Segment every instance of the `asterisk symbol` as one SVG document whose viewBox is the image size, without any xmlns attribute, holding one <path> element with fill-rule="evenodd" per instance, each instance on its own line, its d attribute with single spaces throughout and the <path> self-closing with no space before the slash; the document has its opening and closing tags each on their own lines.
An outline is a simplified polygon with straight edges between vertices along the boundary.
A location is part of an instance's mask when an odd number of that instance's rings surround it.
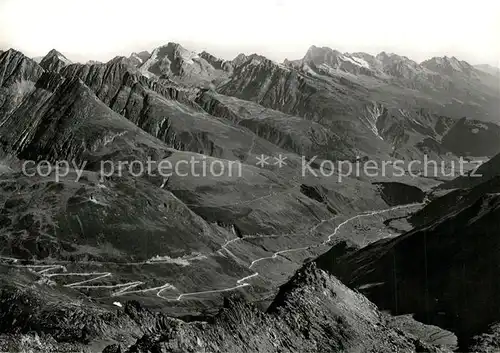
<svg viewBox="0 0 500 353">
<path fill-rule="evenodd" d="M 270 164 L 268 161 L 270 157 L 262 154 L 259 158 L 259 156 L 256 157 L 257 161 L 256 165 L 262 168 Z"/>
<path fill-rule="evenodd" d="M 279 168 L 283 168 L 282 167 L 287 165 L 287 163 L 285 162 L 287 159 L 287 157 L 286 157 L 281 154 L 279 154 L 278 158 L 274 157 L 274 159 L 277 161 L 273 164 L 279 166 Z"/>
</svg>

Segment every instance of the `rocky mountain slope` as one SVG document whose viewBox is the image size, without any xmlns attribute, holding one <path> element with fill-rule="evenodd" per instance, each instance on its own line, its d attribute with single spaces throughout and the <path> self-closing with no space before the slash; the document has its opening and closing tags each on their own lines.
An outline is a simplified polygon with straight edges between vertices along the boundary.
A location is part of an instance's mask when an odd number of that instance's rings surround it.
<svg viewBox="0 0 500 353">
<path fill-rule="evenodd" d="M 364 136 L 348 143 L 347 150 L 376 151 L 383 154 L 392 153 L 398 156 L 421 156 L 425 153 L 446 154 L 450 149 L 441 144 L 441 139 L 456 119 L 465 116 L 498 122 L 497 106 L 499 93 L 498 81 L 492 76 L 467 66 L 468 70 L 459 68 L 454 72 L 444 73 L 445 69 L 427 63 L 420 65 L 406 58 L 382 53 L 376 57 L 361 53 L 355 54 L 343 54 L 328 48 L 318 48 L 313 46 L 300 61 L 286 61 L 284 66 L 259 56 L 251 57 L 238 66 L 229 80 L 221 84 L 217 89 L 219 93 L 255 102 L 266 107 L 317 122 L 335 131 L 343 131 L 348 137 Z M 472 150 L 473 143 L 466 142 L 464 149 Z M 479 148 L 480 153 L 491 155 L 491 151 Z M 493 124 L 493 130 L 498 131 L 498 124 Z M 497 149 L 498 143 L 492 141 L 493 148 Z M 461 97 L 474 100 L 467 103 Z"/>
<path fill-rule="evenodd" d="M 61 71 L 61 69 L 70 64 L 71 64 L 71 61 L 69 60 L 63 55 L 57 51 L 58 50 L 52 49 L 40 62 L 40 66 L 46 70 L 48 71 L 57 72 Z"/>
<path fill-rule="evenodd" d="M 485 153 L 486 156 L 493 156 L 500 152 L 500 150 L 496 143 L 500 137 L 500 132 L 499 125 L 496 124 L 473 121 L 463 118 L 453 125 L 447 133 L 442 139 L 442 144 L 443 146 L 457 155 L 464 156 L 480 156 L 481 153 Z"/>
<path fill-rule="evenodd" d="M 487 64 L 483 64 L 481 65 L 476 65 L 475 68 L 476 68 L 487 73 L 492 74 L 496 76 L 500 76 L 500 68 L 496 67 Z"/>
<path fill-rule="evenodd" d="M 496 305 L 492 305 L 498 292 L 495 279 L 498 275 L 497 249 L 498 217 L 500 201 L 498 191 L 500 185 L 496 177 L 469 190 L 459 191 L 460 195 L 450 194 L 434 201 L 422 210 L 415 221 L 419 225 L 413 230 L 395 239 L 388 241 L 380 241 L 361 250 L 336 258 L 327 253 L 320 260 L 322 267 L 338 275 L 348 285 L 363 292 L 381 308 L 398 314 L 407 313 L 415 314 L 418 320 L 450 329 L 459 335 L 461 349 L 466 350 L 469 346 L 471 338 L 486 331 L 490 325 L 499 322 L 499 313 Z"/>
<path fill-rule="evenodd" d="M 389 327 L 383 315 L 369 302 L 362 296 L 348 289 L 336 279 L 317 269 L 312 263 L 296 273 L 287 285 L 283 287 L 265 314 L 241 301 L 228 301 L 225 308 L 210 322 L 198 326 L 190 325 L 181 326 L 175 334 L 166 334 L 146 335 L 130 348 L 127 352 L 145 352 L 149 349 L 167 350 L 172 349 L 200 351 L 265 352 L 293 352 L 302 351 L 319 352 L 358 351 L 373 352 L 382 350 L 399 351 L 441 351 L 439 349 L 426 344 L 415 337 Z"/>
<path fill-rule="evenodd" d="M 498 79 L 455 58 L 434 58 L 419 64 L 407 58 L 383 52 L 376 56 L 363 53 L 341 53 L 331 49 L 312 46 L 302 60 L 287 61 L 282 65 L 255 54 L 249 56 L 241 54 L 232 61 L 223 61 L 206 52 L 198 54 L 190 51 L 175 42 L 155 49 L 151 55 L 146 51 L 113 62 L 123 62 L 132 69 L 137 67 L 136 76 L 145 75 L 164 86 L 192 90 L 193 86 L 215 88 L 219 94 L 239 98 L 242 108 L 249 101 L 255 102 L 264 109 L 268 108 L 318 123 L 342 136 L 336 143 L 341 156 L 377 154 L 382 158 L 389 156 L 406 159 L 422 158 L 425 153 L 439 159 L 451 153 L 457 155 L 492 156 L 500 150 L 499 143 L 494 140 L 499 132 L 497 107 L 499 92 Z M 454 145 L 453 139 L 457 135 L 463 136 L 461 146 Z M 470 118 L 497 121 L 495 124 L 483 124 Z M 470 123 L 467 127 L 459 123 L 465 115 Z M 445 136 L 454 125 L 451 138 L 445 140 Z M 481 133 L 487 125 L 488 132 L 477 134 L 477 128 Z M 476 144 L 478 137 L 482 143 Z"/>
<path fill-rule="evenodd" d="M 207 53 L 201 55 L 187 50 L 177 43 L 169 43 L 165 45 L 154 50 L 149 58 L 142 63 L 139 67 L 142 73 L 147 76 L 155 75 L 161 78 L 165 78 L 186 84 L 192 84 L 206 85 L 213 81 L 224 78 L 226 71 L 218 61 L 213 57 L 207 55 Z"/>
<path fill-rule="evenodd" d="M 195 293 L 214 292 L 213 300 L 220 301 L 219 291 L 251 285 L 242 278 L 259 275 L 249 296 L 258 300 L 272 292 L 298 268 L 302 257 L 318 254 L 322 247 L 311 246 L 321 242 L 335 229 L 337 213 L 349 215 L 364 210 L 388 208 L 379 189 L 367 181 L 347 177 L 342 186 L 330 178 L 300 177 L 300 157 L 261 137 L 229 120 L 210 115 L 189 98 L 188 92 L 134 75 L 134 70 L 121 62 L 87 65 L 73 64 L 62 69 L 60 73 L 48 72 L 20 53 L 12 51 L 1 57 L 15 70 L 2 87 L 17 99 L 10 99 L 2 118 L 1 139 L 4 151 L 22 159 L 74 162 L 71 172 L 54 183 L 54 173 L 38 178 L 23 175 L 19 166 L 4 175 L 2 200 L 4 206 L 3 241 L 7 243 L 3 256 L 31 260 L 26 266 L 62 266 L 75 277 L 68 282 L 60 282 L 59 273 L 51 274 L 60 284 L 74 286 L 80 273 L 86 273 L 83 290 L 93 297 L 102 297 L 102 290 L 111 297 L 128 285 L 149 297 L 150 304 L 177 313 L 196 313 L 207 306 Z M 173 175 L 167 180 L 158 175 L 137 175 L 130 169 L 103 178 L 100 168 L 102 161 L 114 166 L 121 161 L 145 161 L 149 158 L 174 164 L 182 160 L 196 160 L 200 163 L 193 173 L 187 165 L 180 175 Z M 283 250 L 281 236 L 288 239 L 288 248 L 303 248 L 310 245 L 312 249 L 285 266 L 280 274 L 258 271 L 268 266 L 267 261 L 253 262 L 269 256 L 269 252 Z M 256 156 L 263 153 L 269 155 L 285 154 L 288 166 L 262 169 L 255 166 Z M 199 178 L 204 161 L 235 169 L 233 175 Z M 165 306 L 164 300 L 181 296 L 194 292 L 193 300 L 188 299 Z M 32 190 L 40 190 L 36 206 L 31 206 L 27 200 Z M 104 279 L 94 262 L 109 262 Z M 262 236 L 266 243 L 244 242 L 240 238 L 257 238 Z M 22 91 L 14 89 L 22 81 L 29 81 L 29 89 Z M 83 164 L 84 171 L 77 183 L 73 182 Z M 125 234 L 142 236 L 127 240 Z M 158 267 L 166 263 L 170 265 L 166 271 Z M 316 126 L 320 133 L 328 133 L 320 126 Z M 79 264 L 65 264 L 77 259 Z"/>
</svg>

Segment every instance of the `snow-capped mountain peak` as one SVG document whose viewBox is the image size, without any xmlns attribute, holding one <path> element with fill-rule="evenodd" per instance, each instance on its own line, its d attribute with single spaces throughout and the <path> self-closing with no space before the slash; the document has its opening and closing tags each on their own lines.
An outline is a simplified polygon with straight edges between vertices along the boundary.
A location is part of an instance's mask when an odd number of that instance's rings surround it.
<svg viewBox="0 0 500 353">
<path fill-rule="evenodd" d="M 309 48 L 309 49 L 303 59 L 303 61 L 307 63 L 310 62 L 318 66 L 322 64 L 326 64 L 333 67 L 336 67 L 338 63 L 338 58 L 343 55 L 339 51 L 326 47 L 317 47 L 314 45 Z"/>
<path fill-rule="evenodd" d="M 152 54 L 138 67 L 142 74 L 148 77 L 156 76 L 162 78 L 167 78 L 175 81 L 179 83 L 200 85 L 204 87 L 208 86 L 215 80 L 223 76 L 227 76 L 232 70 L 231 66 L 207 53 L 199 54 L 193 51 L 187 49 L 177 43 L 170 42 L 165 45 L 159 47 L 153 50 Z"/>
<path fill-rule="evenodd" d="M 198 55 L 205 60 L 215 68 L 215 69 L 220 70 L 228 71 L 229 72 L 233 70 L 233 66 L 230 61 L 227 61 L 223 59 L 215 57 L 215 56 L 205 51 L 204 51 Z"/>
</svg>

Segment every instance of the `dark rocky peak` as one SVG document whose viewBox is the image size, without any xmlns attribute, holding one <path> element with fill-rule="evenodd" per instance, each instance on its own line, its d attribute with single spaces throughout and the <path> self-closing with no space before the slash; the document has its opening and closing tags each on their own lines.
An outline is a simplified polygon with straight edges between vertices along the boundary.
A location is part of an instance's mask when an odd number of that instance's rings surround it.
<svg viewBox="0 0 500 353">
<path fill-rule="evenodd" d="M 320 270 L 313 264 L 308 264 L 295 275 L 290 284 L 285 285 L 269 310 L 265 313 L 240 297 L 232 296 L 224 299 L 224 306 L 215 317 L 203 322 L 184 322 L 153 313 L 136 303 L 126 305 L 125 312 L 135 323 L 144 328 L 145 334 L 125 352 L 134 353 L 182 351 L 187 352 L 258 352 L 262 353 L 321 352 L 344 352 L 413 351 L 417 350 L 433 352 L 432 348 L 419 340 L 389 327 L 376 307 L 361 295 L 347 288 L 335 278 Z"/>
<path fill-rule="evenodd" d="M 382 310 L 389 310 L 397 314 L 413 313 L 417 320 L 449 329 L 456 333 L 462 346 L 460 351 L 468 351 L 466 343 L 469 338 L 486 330 L 490 324 L 500 321 L 500 307 L 491 304 L 500 294 L 500 287 L 495 284 L 500 272 L 498 253 L 500 224 L 498 220 L 500 213 L 500 193 L 494 193 L 491 183 L 487 188 L 479 185 L 480 191 L 471 190 L 475 195 L 461 208 L 454 210 L 448 194 L 444 196 L 444 201 L 436 201 L 441 207 L 437 208 L 433 205 L 429 219 L 436 219 L 432 214 L 449 208 L 452 212 L 394 239 L 380 241 L 360 250 L 337 259 L 332 258 L 330 263 L 335 274 L 351 287 L 360 288 Z"/>
<path fill-rule="evenodd" d="M 204 50 L 201 54 L 200 52 L 200 57 L 204 59 L 209 63 L 216 69 L 218 70 L 222 70 L 230 72 L 233 70 L 233 66 L 230 62 L 220 58 L 218 58 L 209 53 L 205 51 Z"/>
<path fill-rule="evenodd" d="M 375 56 L 368 53 L 362 52 L 357 52 L 353 53 L 350 53 L 351 56 L 357 57 L 362 59 L 366 61 L 371 65 L 376 66 L 376 64 L 378 61 L 376 57 Z"/>
<path fill-rule="evenodd" d="M 443 57 L 434 57 L 428 60 L 424 61 L 421 65 L 432 71 L 447 75 L 452 75 L 456 73 L 459 73 L 467 75 L 471 75 L 474 70 L 473 66 L 466 62 L 467 61 L 462 61 L 453 56 L 451 57 L 445 56 Z"/>
<path fill-rule="evenodd" d="M 278 64 L 274 61 L 263 56 L 256 54 L 251 54 L 248 58 L 247 63 L 249 63 L 255 65 L 265 64 L 266 65 L 276 65 Z"/>
<path fill-rule="evenodd" d="M 43 100 L 45 104 L 41 105 L 36 101 L 27 99 L 7 118 L 1 132 L 3 142 L 7 149 L 17 154 L 22 158 L 34 159 L 43 158 L 50 160 L 55 160 L 60 157 L 77 157 L 86 148 L 91 148 L 78 141 L 73 145 L 70 141 L 74 136 L 75 132 L 85 123 L 89 123 L 97 117 L 105 117 L 107 113 L 103 105 L 83 83 L 78 77 L 65 78 L 54 72 L 44 72 L 36 84 L 37 91 L 33 94 Z M 89 136 L 98 136 L 97 127 L 87 137 L 87 143 Z M 29 129 L 30 133 L 22 139 L 22 135 Z M 104 130 L 98 134 L 106 133 Z"/>
<path fill-rule="evenodd" d="M 474 204 L 486 195 L 491 194 L 500 193 L 500 176 L 497 169 L 497 174 L 493 173 L 489 176 L 485 173 L 484 178 L 480 178 L 476 177 L 477 185 L 469 188 L 461 188 L 472 185 L 459 185 L 455 184 L 454 190 L 441 197 L 435 198 L 422 209 L 411 216 L 411 222 L 414 227 L 420 227 L 446 218 L 456 214 Z M 443 187 L 447 187 L 446 183 Z"/>
<path fill-rule="evenodd" d="M 215 57 L 215 56 L 211 54 L 206 51 L 202 51 L 199 55 L 206 60 L 211 63 L 217 63 L 222 62 L 225 60 Z"/>
<path fill-rule="evenodd" d="M 378 56 L 375 56 L 368 53 L 362 52 L 357 52 L 353 53 L 348 54 L 359 62 L 362 60 L 368 64 L 369 68 L 378 74 L 378 73 L 383 72 L 384 65 Z"/>
<path fill-rule="evenodd" d="M 91 91 L 79 77 L 64 77 L 58 73 L 50 72 L 45 72 L 40 78 L 37 82 L 36 87 L 38 88 L 42 88 L 49 91 L 56 92 L 62 96 L 71 95 L 77 96 L 78 94 L 89 95 L 93 98 L 93 94 Z"/>
<path fill-rule="evenodd" d="M 71 64 L 72 62 L 68 59 L 62 54 L 53 48 L 41 61 L 40 64 L 45 70 L 50 71 L 58 72 L 63 68 L 66 66 Z"/>
<path fill-rule="evenodd" d="M 27 57 L 19 51 L 10 48 L 9 50 L 0 54 L 0 86 L 4 86 L 21 81 L 27 81 L 36 82 L 43 72 L 43 68 L 32 59 Z"/>
<path fill-rule="evenodd" d="M 263 56 L 255 54 L 251 54 L 253 55 L 246 56 L 246 60 L 241 64 L 235 67 L 234 73 L 232 77 L 237 81 L 241 81 L 250 80 L 249 82 L 256 80 L 260 81 L 264 75 L 278 75 L 278 77 L 284 74 L 288 74 L 290 72 L 290 68 L 282 64 L 280 64 Z"/>
<path fill-rule="evenodd" d="M 284 62 L 283 60 L 283 65 L 294 69 L 301 69 L 303 66 L 303 62 L 301 59 L 297 60 L 290 60 L 287 58 L 285 58 Z"/>
<path fill-rule="evenodd" d="M 184 101 L 189 93 L 184 91 L 177 85 L 171 85 L 165 84 L 166 80 L 159 80 L 156 78 L 149 78 L 143 75 L 143 72 L 130 65 L 128 58 L 120 57 L 116 57 L 107 63 L 90 65 L 76 64 L 69 65 L 62 70 L 61 74 L 66 77 L 78 77 L 96 94 L 99 99 L 109 106 L 118 105 L 120 94 L 126 92 L 130 93 L 131 87 L 140 91 L 147 90 L 151 90 L 168 99 L 176 99 Z M 123 107 L 116 111 L 121 112 Z"/>
</svg>

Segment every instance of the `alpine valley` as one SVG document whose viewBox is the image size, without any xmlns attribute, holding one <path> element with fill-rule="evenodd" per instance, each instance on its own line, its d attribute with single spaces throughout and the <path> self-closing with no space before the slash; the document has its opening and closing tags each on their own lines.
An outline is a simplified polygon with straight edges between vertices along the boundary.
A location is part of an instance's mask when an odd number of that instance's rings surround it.
<svg viewBox="0 0 500 353">
<path fill-rule="evenodd" d="M 213 352 L 492 352 L 500 349 L 500 256 L 500 75 L 498 69 L 483 65 L 475 66 L 454 57 L 435 57 L 420 63 L 396 54 L 343 53 L 329 48 L 312 46 L 301 59 L 278 63 L 258 54 L 241 54 L 229 62 L 206 52 L 194 53 L 175 43 L 103 62 L 74 63 L 56 49 L 35 60 L 14 49 L 0 52 L 0 352 L 104 352 L 108 353 Z M 464 174 L 452 167 L 442 174 L 399 172 L 394 164 L 428 160 L 448 166 L 467 161 Z M 341 169 L 324 170 L 325 165 L 368 162 L 384 164 L 384 174 L 348 173 Z M 119 167 L 125 162 L 148 162 L 155 167 L 146 174 Z M 165 179 L 157 170 L 162 162 L 183 167 Z M 232 173 L 206 174 L 207 163 Z M 70 161 L 67 174 L 57 174 L 61 161 Z M 103 175 L 102 166 L 112 167 L 115 172 Z"/>
</svg>

